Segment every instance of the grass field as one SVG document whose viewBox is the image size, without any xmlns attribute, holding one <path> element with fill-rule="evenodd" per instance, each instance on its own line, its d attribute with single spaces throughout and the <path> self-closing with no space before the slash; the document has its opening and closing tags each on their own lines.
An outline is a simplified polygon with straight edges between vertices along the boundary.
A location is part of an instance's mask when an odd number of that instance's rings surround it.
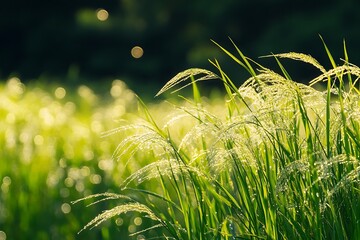
<svg viewBox="0 0 360 240">
<path fill-rule="evenodd" d="M 111 156 L 118 140 L 110 137 L 105 139 L 101 138 L 101 133 L 118 125 L 118 121 L 127 113 L 136 110 L 136 102 L 135 95 L 120 81 L 114 81 L 112 85 L 108 87 L 108 93 L 103 96 L 96 95 L 91 89 L 85 86 L 80 86 L 75 89 L 66 89 L 60 86 L 43 86 L 39 84 L 25 86 L 18 78 L 12 78 L 0 86 L 0 142 L 1 146 L 0 157 L 0 183 L 1 187 L 0 202 L 0 239 L 4 239 L 6 234 L 6 239 L 102 239 L 98 236 L 105 235 L 104 239 L 109 239 L 104 231 L 99 229 L 78 236 L 77 233 L 88 220 L 100 211 L 101 207 L 89 208 L 85 209 L 79 206 L 72 206 L 71 201 L 89 194 L 106 191 L 116 191 L 123 175 L 130 169 L 113 162 Z M 119 230 L 115 228 L 116 235 L 119 235 Z"/>
<path fill-rule="evenodd" d="M 176 75 L 160 90 L 160 94 L 185 87 L 192 88 L 193 95 L 179 100 L 145 104 L 120 81 L 114 81 L 107 94 L 100 96 L 84 85 L 71 90 L 58 86 L 26 86 L 14 77 L 1 86 L 0 101 L 0 141 L 3 149 L 0 154 L 0 239 L 148 239 L 152 238 L 177 239 L 355 239 L 360 233 L 359 173 L 360 145 L 360 97 L 358 87 L 360 69 L 350 63 L 344 46 L 344 60 L 337 64 L 325 46 L 332 68 L 328 70 L 309 55 L 294 53 L 272 55 L 279 66 L 279 74 L 247 58 L 235 45 L 234 54 L 224 49 L 225 53 L 250 74 L 239 87 L 228 77 L 216 60 L 212 61 L 217 74 L 203 69 L 190 69 Z M 319 73 L 319 77 L 309 80 L 310 85 L 296 83 L 281 63 L 283 57 L 311 64 Z M 224 86 L 223 97 L 219 98 L 201 96 L 200 81 L 218 79 Z M 317 90 L 321 83 L 324 90 Z"/>
</svg>

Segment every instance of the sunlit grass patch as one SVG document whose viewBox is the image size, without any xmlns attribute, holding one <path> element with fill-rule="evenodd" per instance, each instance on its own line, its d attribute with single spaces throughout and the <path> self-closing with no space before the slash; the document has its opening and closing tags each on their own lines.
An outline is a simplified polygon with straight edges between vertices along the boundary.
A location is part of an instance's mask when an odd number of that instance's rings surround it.
<svg viewBox="0 0 360 240">
<path fill-rule="evenodd" d="M 345 47 L 345 59 L 341 65 L 336 65 L 325 44 L 325 48 L 334 69 L 327 70 L 309 55 L 297 53 L 279 54 L 273 56 L 280 67 L 279 74 L 249 59 L 234 45 L 237 56 L 218 46 L 251 75 L 239 88 L 223 71 L 220 64 L 215 60 L 210 62 L 217 68 L 219 74 L 200 69 L 190 69 L 178 74 L 166 84 L 159 94 L 172 89 L 176 91 L 188 86 L 193 88 L 193 100 L 186 99 L 187 105 L 178 106 L 179 113 L 169 113 L 170 120 L 154 120 L 161 108 L 149 109 L 139 100 L 143 118 L 109 132 L 126 135 L 115 150 L 114 157 L 119 162 L 151 162 L 134 171 L 123 183 L 118 193 L 132 197 L 125 199 L 117 206 L 102 213 L 92 221 L 85 228 L 95 225 L 124 212 L 135 211 L 153 220 L 153 224 L 144 226 L 143 230 L 131 232 L 131 237 L 136 235 L 174 239 L 350 239 L 358 236 L 360 229 L 358 222 L 360 217 L 359 194 L 359 173 L 360 144 L 359 131 L 360 95 L 357 87 L 360 74 L 358 67 L 349 63 Z M 288 58 L 311 64 L 319 71 L 319 77 L 309 81 L 312 85 L 322 81 L 328 84 L 324 92 L 294 81 L 281 63 L 280 58 Z M 204 104 L 197 86 L 198 81 L 213 79 L 218 78 L 224 84 L 225 94 L 222 110 L 215 111 L 208 105 Z"/>
<path fill-rule="evenodd" d="M 82 212 L 70 205 L 75 196 L 81 197 L 101 191 L 107 191 L 112 188 L 116 188 L 121 175 L 130 169 L 119 168 L 112 163 L 111 158 L 113 148 L 116 144 L 109 137 L 106 141 L 100 138 L 102 132 L 117 125 L 116 121 L 132 111 L 136 106 L 134 93 L 126 87 L 124 83 L 118 80 L 109 87 L 109 93 L 101 98 L 93 90 L 86 86 L 80 86 L 72 89 L 54 84 L 45 87 L 37 83 L 23 84 L 19 78 L 13 77 L 0 85 L 0 184 L 0 231 L 4 232 L 8 239 L 65 239 L 76 234 L 81 220 L 74 217 Z M 88 213 L 81 213 L 84 217 Z"/>
</svg>

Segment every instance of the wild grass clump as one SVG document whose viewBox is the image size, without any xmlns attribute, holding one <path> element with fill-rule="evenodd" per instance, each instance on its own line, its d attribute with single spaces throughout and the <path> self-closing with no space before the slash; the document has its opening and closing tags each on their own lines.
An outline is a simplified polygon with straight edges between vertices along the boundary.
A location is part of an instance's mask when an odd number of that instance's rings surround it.
<svg viewBox="0 0 360 240">
<path fill-rule="evenodd" d="M 360 193 L 359 189 L 360 171 L 360 94 L 356 86 L 360 76 L 360 68 L 349 63 L 345 46 L 345 57 L 341 65 L 337 65 L 324 43 L 325 48 L 333 68 L 328 70 L 311 56 L 298 53 L 290 53 L 273 55 L 280 68 L 280 74 L 247 58 L 235 45 L 236 55 L 218 46 L 249 73 L 250 77 L 238 88 L 216 60 L 210 62 L 217 68 L 219 75 L 203 69 L 191 69 L 177 75 L 160 90 L 158 95 L 170 89 L 178 90 L 188 85 L 193 87 L 194 99 L 186 106 L 178 107 L 183 113 L 173 117 L 166 123 L 159 125 L 141 101 L 144 117 L 141 122 L 121 127 L 113 131 L 126 134 L 126 138 L 120 142 L 113 156 L 129 162 L 143 158 L 152 159 L 151 163 L 132 173 L 123 183 L 119 195 L 121 202 L 118 206 L 104 212 L 89 223 L 85 228 L 96 225 L 118 214 L 131 211 L 140 212 L 144 218 L 150 218 L 154 225 L 131 235 L 142 238 L 155 236 L 167 239 L 355 239 L 360 233 Z M 223 112 L 211 112 L 202 101 L 196 82 L 210 79 L 221 79 L 226 93 Z M 319 76 L 306 85 L 294 81 L 281 63 L 280 58 L 287 58 L 313 65 L 319 72 Z M 324 91 L 315 90 L 312 86 L 324 82 L 327 86 Z M 180 128 L 186 131 L 175 131 Z M 183 81 L 191 79 L 187 84 Z"/>
</svg>

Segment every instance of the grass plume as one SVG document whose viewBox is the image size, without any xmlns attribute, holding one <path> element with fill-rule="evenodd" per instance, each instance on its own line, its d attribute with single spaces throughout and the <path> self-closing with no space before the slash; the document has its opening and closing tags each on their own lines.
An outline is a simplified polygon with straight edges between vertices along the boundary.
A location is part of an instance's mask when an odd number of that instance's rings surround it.
<svg viewBox="0 0 360 240">
<path fill-rule="evenodd" d="M 191 69 L 180 73 L 173 78 L 159 91 L 158 95 L 171 89 L 176 91 L 193 84 L 195 103 L 191 106 L 183 106 L 179 108 L 183 113 L 174 116 L 162 126 L 156 124 L 147 108 L 145 116 L 146 127 L 134 127 L 139 130 L 131 134 L 120 143 L 114 155 L 133 161 L 142 158 L 152 159 L 151 163 L 134 172 L 125 182 L 122 190 L 140 194 L 133 203 L 126 202 L 101 214 L 84 227 L 95 226 L 116 215 L 131 211 L 147 214 L 152 219 L 160 237 L 168 239 L 354 239 L 360 232 L 359 222 L 360 217 L 359 190 L 360 170 L 359 166 L 360 152 L 360 117 L 359 92 L 356 85 L 360 76 L 360 69 L 346 60 L 343 65 L 333 65 L 333 69 L 327 70 L 309 55 L 299 53 L 273 54 L 282 72 L 277 73 L 247 58 L 234 44 L 236 54 L 219 47 L 250 74 L 249 78 L 239 87 L 225 74 L 217 61 L 211 61 L 220 74 L 200 69 Z M 226 92 L 223 111 L 213 113 L 201 101 L 199 89 L 194 86 L 199 81 L 217 78 L 222 81 Z M 321 75 L 309 81 L 311 86 L 292 81 L 280 61 L 282 57 L 311 64 L 321 71 Z M 323 81 L 328 82 L 326 91 L 315 90 L 312 86 Z M 180 136 L 174 137 L 173 130 L 183 128 L 187 130 Z M 182 121 L 187 114 L 194 121 Z M 325 45 L 330 61 L 334 61 Z M 138 189 L 129 188 L 133 183 Z"/>
</svg>

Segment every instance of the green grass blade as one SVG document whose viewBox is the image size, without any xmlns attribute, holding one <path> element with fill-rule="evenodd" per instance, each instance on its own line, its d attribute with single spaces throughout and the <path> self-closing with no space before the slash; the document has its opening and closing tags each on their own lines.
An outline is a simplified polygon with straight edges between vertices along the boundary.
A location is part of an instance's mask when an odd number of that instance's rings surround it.
<svg viewBox="0 0 360 240">
<path fill-rule="evenodd" d="M 325 42 L 321 35 L 319 35 L 325 49 L 328 57 L 330 61 L 333 68 L 335 69 L 337 66 L 332 55 Z"/>
</svg>

